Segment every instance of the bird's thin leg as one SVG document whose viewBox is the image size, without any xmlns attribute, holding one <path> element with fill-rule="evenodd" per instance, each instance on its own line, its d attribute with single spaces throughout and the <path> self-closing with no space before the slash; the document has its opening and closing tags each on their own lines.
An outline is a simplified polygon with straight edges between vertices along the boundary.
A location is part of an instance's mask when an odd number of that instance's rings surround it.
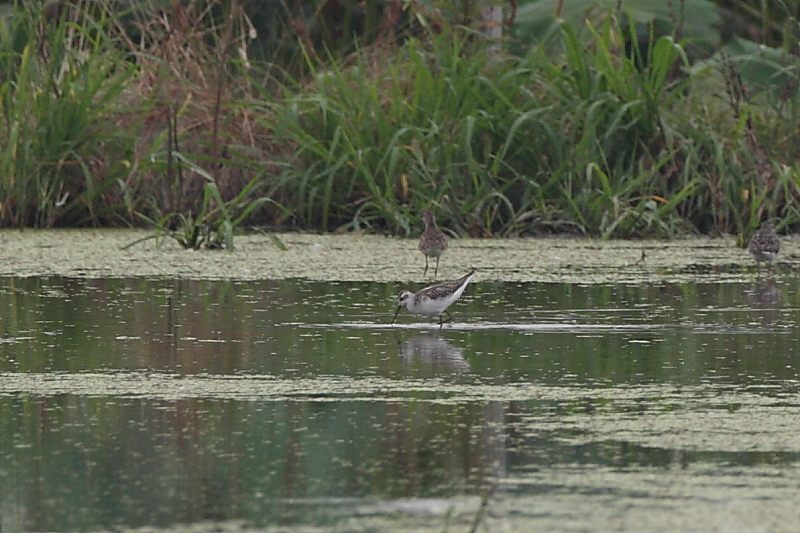
<svg viewBox="0 0 800 533">
<path fill-rule="evenodd" d="M 443 324 L 451 321 L 452 320 L 452 316 L 450 314 L 446 309 L 440 317 L 439 315 L 440 327 L 441 328 Z M 443 314 L 446 314 L 448 318 L 446 319 L 448 320 L 443 320 Z"/>
<path fill-rule="evenodd" d="M 424 276 L 426 275 L 428 268 L 428 257 L 429 256 L 425 255 L 425 269 L 423 275 Z"/>
<path fill-rule="evenodd" d="M 436 258 L 436 265 L 435 270 L 434 277 L 436 277 L 438 273 L 438 269 L 439 261 L 440 257 L 438 255 Z"/>
</svg>

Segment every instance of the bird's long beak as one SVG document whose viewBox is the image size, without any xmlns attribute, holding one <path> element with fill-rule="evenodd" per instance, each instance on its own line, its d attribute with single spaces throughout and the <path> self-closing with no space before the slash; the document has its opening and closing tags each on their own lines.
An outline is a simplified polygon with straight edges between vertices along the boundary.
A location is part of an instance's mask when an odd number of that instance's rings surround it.
<svg viewBox="0 0 800 533">
<path fill-rule="evenodd" d="M 402 306 L 398 306 L 395 313 L 393 318 L 391 322 L 391 325 L 393 325 L 397 317 Z"/>
</svg>

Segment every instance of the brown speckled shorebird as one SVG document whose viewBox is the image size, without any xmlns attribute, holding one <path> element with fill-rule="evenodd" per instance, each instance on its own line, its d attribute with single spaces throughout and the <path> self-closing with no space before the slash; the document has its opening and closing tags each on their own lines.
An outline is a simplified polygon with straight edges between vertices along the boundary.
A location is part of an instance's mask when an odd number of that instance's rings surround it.
<svg viewBox="0 0 800 533">
<path fill-rule="evenodd" d="M 397 298 L 397 309 L 391 323 L 394 324 L 400 310 L 404 305 L 411 313 L 429 316 L 438 316 L 440 329 L 445 322 L 452 320 L 452 316 L 446 310 L 451 304 L 458 300 L 477 270 L 473 269 L 466 275 L 456 281 L 445 282 L 424 288 L 415 293 L 405 290 L 400 293 Z M 447 320 L 443 320 L 442 314 L 447 314 Z"/>
<path fill-rule="evenodd" d="M 754 233 L 749 242 L 747 248 L 750 253 L 757 262 L 757 268 L 760 273 L 760 263 L 763 261 L 767 262 L 768 273 L 771 267 L 771 263 L 776 259 L 780 250 L 780 241 L 770 221 L 765 221 L 758 230 Z"/>
<path fill-rule="evenodd" d="M 447 238 L 443 232 L 437 227 L 434 215 L 431 210 L 427 210 L 422 213 L 422 219 L 426 227 L 420 238 L 419 245 L 419 250 L 424 254 L 426 263 L 423 276 L 427 273 L 428 267 L 428 257 L 436 257 L 436 264 L 434 278 L 438 273 L 439 258 L 448 248 Z"/>
</svg>

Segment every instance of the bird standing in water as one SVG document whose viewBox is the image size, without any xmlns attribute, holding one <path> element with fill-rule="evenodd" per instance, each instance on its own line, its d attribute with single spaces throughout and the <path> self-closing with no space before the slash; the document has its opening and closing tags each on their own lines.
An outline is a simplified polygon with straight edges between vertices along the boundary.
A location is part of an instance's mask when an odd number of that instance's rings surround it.
<svg viewBox="0 0 800 533">
<path fill-rule="evenodd" d="M 400 293 L 397 298 L 397 309 L 391 323 L 394 324 L 401 308 L 405 305 L 409 312 L 429 316 L 438 316 L 440 329 L 445 322 L 452 320 L 452 316 L 446 310 L 451 304 L 458 300 L 476 271 L 473 269 L 465 276 L 455 281 L 445 282 L 424 288 L 415 293 L 405 290 Z M 447 320 L 443 320 L 442 314 L 447 314 Z"/>
<path fill-rule="evenodd" d="M 419 250 L 424 254 L 426 263 L 423 276 L 427 273 L 428 267 L 428 257 L 436 257 L 436 264 L 434 278 L 438 273 L 438 268 L 440 256 L 448 249 L 447 236 L 437 227 L 433 211 L 427 210 L 422 213 L 422 219 L 426 227 L 420 238 L 419 245 Z"/>
<path fill-rule="evenodd" d="M 776 259 L 780 250 L 780 241 L 770 221 L 765 221 L 758 230 L 754 233 L 749 242 L 747 248 L 750 253 L 757 262 L 757 267 L 760 273 L 760 263 L 763 261 L 767 262 L 767 271 L 769 272 L 771 267 L 771 263 Z"/>
</svg>

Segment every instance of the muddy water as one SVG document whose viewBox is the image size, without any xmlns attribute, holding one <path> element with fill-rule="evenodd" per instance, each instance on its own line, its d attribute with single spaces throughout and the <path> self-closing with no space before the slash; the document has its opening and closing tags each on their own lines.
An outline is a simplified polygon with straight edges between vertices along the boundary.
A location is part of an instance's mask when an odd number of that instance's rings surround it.
<svg viewBox="0 0 800 533">
<path fill-rule="evenodd" d="M 0 531 L 159 530 L 236 531 L 468 531 L 476 522 L 486 531 L 794 531 L 800 520 L 800 367 L 798 281 L 786 264 L 775 277 L 758 279 L 745 264 L 737 269 L 696 269 L 741 281 L 653 279 L 651 283 L 544 283 L 486 280 L 476 282 L 451 309 L 455 320 L 441 329 L 402 311 L 396 328 L 389 327 L 396 292 L 419 283 L 279 280 L 222 281 L 37 277 L 0 278 Z"/>
</svg>

